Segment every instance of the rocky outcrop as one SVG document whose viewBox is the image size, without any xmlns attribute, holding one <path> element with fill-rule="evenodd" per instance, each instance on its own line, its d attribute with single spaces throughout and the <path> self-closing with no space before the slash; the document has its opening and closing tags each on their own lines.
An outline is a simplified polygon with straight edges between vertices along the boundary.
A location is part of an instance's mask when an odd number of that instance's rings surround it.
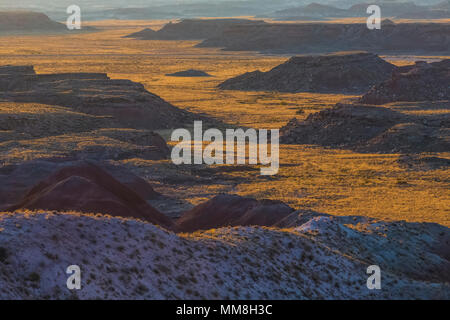
<svg viewBox="0 0 450 320">
<path fill-rule="evenodd" d="M 344 93 L 354 94 L 366 92 L 374 85 L 388 79 L 393 71 L 396 67 L 374 54 L 363 52 L 358 52 L 348 53 L 346 52 L 327 55 L 311 56 L 301 56 L 295 57 L 267 72 L 254 71 L 228 80 L 220 84 L 219 88 L 225 90 L 260 91 L 301 92 Z"/>
<path fill-rule="evenodd" d="M 124 128 L 156 129 L 177 128 L 194 119 L 192 114 L 175 107 L 154 94 L 147 91 L 142 84 L 126 80 L 110 79 L 106 74 L 96 73 L 35 74 L 31 67 L 7 67 L 0 68 L 0 100 L 19 102 L 32 102 L 69 107 L 77 111 L 93 115 L 110 116 Z"/>
<path fill-rule="evenodd" d="M 378 136 L 368 141 L 363 145 L 358 148 L 368 152 L 377 152 L 384 151 L 400 153 L 442 152 L 446 152 L 450 151 L 450 132 L 449 128 L 428 126 L 421 123 L 401 123 L 390 128 Z"/>
<path fill-rule="evenodd" d="M 281 141 L 285 143 L 313 144 L 317 144 L 325 146 L 356 146 L 377 136 L 396 124 L 400 123 L 404 118 L 401 114 L 386 108 L 368 106 L 345 104 L 337 104 L 335 107 L 312 114 L 304 121 L 300 121 L 296 119 L 291 120 L 286 126 L 281 129 Z"/>
<path fill-rule="evenodd" d="M 401 113 L 388 108 L 354 104 L 338 104 L 334 107 L 311 115 L 304 121 L 294 119 L 281 129 L 281 142 L 291 144 L 315 144 L 328 147 L 339 148 L 347 148 L 361 152 L 394 153 L 444 152 L 450 150 L 449 130 L 450 122 L 448 115 L 432 116 L 410 115 Z"/>
<path fill-rule="evenodd" d="M 362 97 L 360 101 L 367 104 L 383 104 L 398 101 L 429 101 L 450 100 L 450 59 L 435 63 L 418 62 L 413 66 L 408 66 L 400 68 L 393 73 L 391 78 L 379 84 L 374 87 Z"/>
<path fill-rule="evenodd" d="M 411 154 L 401 155 L 397 161 L 400 166 L 407 169 L 412 170 L 420 171 L 437 170 L 443 169 L 444 170 L 449 170 L 450 166 L 450 159 L 432 156 L 424 156 Z"/>
</svg>

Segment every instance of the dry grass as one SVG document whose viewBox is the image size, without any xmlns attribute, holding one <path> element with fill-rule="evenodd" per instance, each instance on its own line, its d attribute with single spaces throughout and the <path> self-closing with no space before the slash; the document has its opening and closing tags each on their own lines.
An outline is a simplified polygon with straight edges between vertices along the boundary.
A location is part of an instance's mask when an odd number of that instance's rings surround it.
<svg viewBox="0 0 450 320">
<path fill-rule="evenodd" d="M 32 64 L 40 73 L 67 72 L 105 72 L 114 78 L 125 78 L 144 83 L 147 89 L 181 108 L 207 114 L 230 124 L 263 128 L 278 128 L 295 116 L 302 118 L 311 113 L 331 106 L 346 96 L 317 94 L 285 94 L 266 92 L 247 92 L 220 91 L 215 88 L 221 81 L 248 71 L 260 70 L 266 71 L 285 61 L 289 57 L 276 57 L 244 52 L 223 52 L 217 49 L 194 48 L 195 41 L 140 41 L 120 38 L 148 26 L 159 28 L 163 22 L 109 22 L 94 23 L 105 31 L 81 35 L 32 37 L 28 36 L 4 37 L 0 43 L 0 64 Z M 262 178 L 257 171 L 244 169 L 226 172 L 197 168 L 176 167 L 167 161 L 146 161 L 139 158 L 122 162 L 149 179 L 157 186 L 158 191 L 177 196 L 181 200 L 194 205 L 221 192 L 231 192 L 258 198 L 269 198 L 282 200 L 297 208 L 306 208 L 338 215 L 364 215 L 384 219 L 435 222 L 450 226 L 449 170 L 408 171 L 397 164 L 398 155 L 359 154 L 343 150 L 327 150 L 319 147 L 305 146 L 281 146 L 281 167 L 279 175 L 271 178 Z M 39 156 L 54 152 L 52 144 L 67 144 L 68 148 L 84 147 L 84 143 L 89 143 L 90 134 L 66 136 L 20 143 L 35 152 L 39 146 Z M 192 68 L 203 70 L 214 76 L 210 78 L 177 78 L 164 76 L 165 74 Z M 400 66 L 408 63 L 417 57 L 387 58 Z M 437 108 L 434 110 L 409 110 L 404 112 L 443 113 L 449 110 Z M 166 183 L 167 178 L 173 178 L 176 182 Z M 300 108 L 304 113 L 296 115 Z M 162 132 L 166 137 L 171 132 Z M 450 154 L 440 154 L 448 158 Z M 110 140 L 101 143 L 109 144 Z"/>
</svg>

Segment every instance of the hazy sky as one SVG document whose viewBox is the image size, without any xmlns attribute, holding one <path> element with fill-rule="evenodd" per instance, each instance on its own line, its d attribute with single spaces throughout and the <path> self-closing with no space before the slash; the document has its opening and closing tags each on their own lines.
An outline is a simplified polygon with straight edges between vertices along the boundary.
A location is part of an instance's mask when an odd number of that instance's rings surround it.
<svg viewBox="0 0 450 320">
<path fill-rule="evenodd" d="M 375 2 L 379 1 L 386 2 L 414 2 L 417 4 L 428 4 L 441 2 L 444 0 L 354 0 L 0 0 L 0 8 L 20 8 L 39 9 L 39 11 L 46 11 L 59 10 L 73 4 L 77 4 L 85 10 L 94 10 L 104 8 L 148 7 L 164 5 L 178 4 L 201 3 L 238 2 L 244 2 L 249 3 L 262 9 L 266 7 L 270 7 L 279 6 L 280 9 L 299 6 L 315 2 L 317 3 L 330 4 L 341 7 L 348 7 L 356 3 Z"/>
</svg>

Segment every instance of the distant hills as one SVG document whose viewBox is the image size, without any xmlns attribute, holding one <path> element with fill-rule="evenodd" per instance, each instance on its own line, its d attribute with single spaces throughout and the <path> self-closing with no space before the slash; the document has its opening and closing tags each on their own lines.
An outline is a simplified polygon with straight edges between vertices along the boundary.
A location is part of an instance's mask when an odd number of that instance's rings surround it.
<svg viewBox="0 0 450 320">
<path fill-rule="evenodd" d="M 42 13 L 33 12 L 27 11 L 4 11 L 0 13 L 0 33 L 7 32 L 62 32 L 68 30 L 64 24 L 53 21 L 46 15 Z"/>
<path fill-rule="evenodd" d="M 361 3 L 355 4 L 346 9 L 339 8 L 331 5 L 325 5 L 317 3 L 312 3 L 305 6 L 301 6 L 280 10 L 259 17 L 275 18 L 281 20 L 300 20 L 337 18 L 354 17 L 364 17 L 368 16 L 367 11 L 368 6 L 373 3 Z M 375 2 L 381 9 L 382 17 L 390 17 L 414 19 L 439 19 L 450 18 L 450 1 L 446 0 L 438 4 L 432 5 L 417 5 L 413 2 Z"/>
<path fill-rule="evenodd" d="M 59 33 L 70 32 L 65 24 L 51 20 L 46 14 L 37 12 L 27 11 L 0 11 L 0 35 L 5 34 L 28 34 L 51 33 Z M 92 31 L 96 28 L 90 27 L 84 27 L 81 31 Z M 73 30 L 72 32 L 77 32 L 77 30 Z"/>
<path fill-rule="evenodd" d="M 444 23 L 401 23 L 397 24 L 388 19 L 382 20 L 382 30 L 369 30 L 365 23 L 301 23 L 296 24 L 276 23 L 269 23 L 262 21 L 233 19 L 195 20 L 190 19 L 175 23 L 170 23 L 158 31 L 148 29 L 127 36 L 144 40 L 203 40 L 197 47 L 216 47 L 231 51 L 257 51 L 267 53 L 286 54 L 327 53 L 339 51 L 368 51 L 374 53 L 449 53 L 450 48 L 450 24 Z"/>
<path fill-rule="evenodd" d="M 125 5 L 123 1 L 108 1 L 108 2 L 85 0 L 78 3 L 82 7 L 84 20 L 119 19 L 126 20 L 167 19 L 213 17 L 258 16 L 279 19 L 304 19 L 322 19 L 342 17 L 356 17 L 367 16 L 366 10 L 369 4 L 362 0 L 315 0 L 312 4 L 310 0 L 220 0 L 162 1 L 147 1 L 143 0 L 127 1 Z M 382 0 L 380 1 L 371 1 L 370 4 L 376 4 L 380 5 L 384 16 L 416 19 L 449 18 L 449 4 L 448 0 L 438 3 L 438 0 L 408 2 L 402 1 L 392 1 Z M 7 8 L 17 8 L 40 11 L 45 13 L 57 21 L 64 21 L 67 16 L 65 8 L 70 4 L 61 2 L 56 4 L 54 2 L 42 1 L 37 4 L 31 1 L 22 1 L 20 5 L 12 1 L 0 4 L 0 10 Z"/>
</svg>

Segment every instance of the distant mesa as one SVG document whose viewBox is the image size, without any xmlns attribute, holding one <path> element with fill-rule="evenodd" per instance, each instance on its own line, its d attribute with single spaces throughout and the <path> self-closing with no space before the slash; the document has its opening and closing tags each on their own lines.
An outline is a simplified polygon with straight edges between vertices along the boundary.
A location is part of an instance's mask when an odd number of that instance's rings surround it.
<svg viewBox="0 0 450 320">
<path fill-rule="evenodd" d="M 128 35 L 127 37 L 143 40 L 202 40 L 195 47 L 206 48 L 212 47 L 230 51 L 256 51 L 264 53 L 281 54 L 315 54 L 330 53 L 340 51 L 366 51 L 379 54 L 418 53 L 422 54 L 426 53 L 443 54 L 447 53 L 450 46 L 450 40 L 447 36 L 450 32 L 450 24 L 444 23 L 395 23 L 385 18 L 383 27 L 379 30 L 374 31 L 368 29 L 366 23 L 323 23 L 319 22 L 301 23 L 270 23 L 263 21 L 239 19 L 187 19 L 176 23 L 170 23 L 157 31 L 147 29 Z M 368 5 L 364 5 L 364 16 L 367 16 L 366 11 Z"/>
<path fill-rule="evenodd" d="M 360 102 L 370 104 L 381 104 L 398 101 L 429 101 L 450 100 L 450 59 L 439 62 L 431 63 L 417 61 L 414 66 L 407 66 L 397 69 L 388 80 L 382 83 L 378 84 L 362 97 Z"/>
<path fill-rule="evenodd" d="M 336 17 L 347 17 L 349 14 L 347 10 L 338 8 L 333 6 L 316 3 L 311 3 L 305 6 L 279 10 L 264 16 L 277 18 L 280 20 L 302 20 L 315 19 L 319 20 L 325 18 Z"/>
<path fill-rule="evenodd" d="M 374 85 L 388 79 L 393 70 L 397 68 L 374 54 L 363 52 L 345 52 L 326 55 L 308 56 L 297 56 L 278 66 L 267 72 L 254 71 L 228 80 L 219 85 L 219 89 L 226 90 L 257 91 L 274 91 L 295 93 L 300 92 L 343 93 L 356 94 L 366 92 Z"/>
<path fill-rule="evenodd" d="M 183 214 L 176 223 L 178 231 L 185 232 L 191 232 L 199 230 L 207 230 L 213 228 L 219 228 L 229 226 L 272 226 L 284 219 L 294 212 L 294 210 L 282 202 L 266 200 L 259 201 L 249 198 L 245 198 L 235 195 L 219 195 Z"/>
<path fill-rule="evenodd" d="M 148 28 L 138 32 L 125 36 L 129 38 L 134 38 L 142 40 L 202 40 L 221 35 L 228 27 L 235 25 L 240 25 L 244 26 L 249 25 L 253 25 L 266 24 L 262 21 L 241 19 L 233 19 L 185 19 L 175 23 L 170 22 L 161 29 L 157 31 Z"/>
<path fill-rule="evenodd" d="M 83 163 L 73 166 L 68 166 L 54 173 L 33 187 L 19 204 L 13 206 L 5 211 L 14 211 L 22 209 L 35 210 L 53 210 L 62 212 L 75 211 L 75 212 L 108 214 L 114 216 L 127 217 L 139 219 L 170 229 L 174 227 L 171 220 L 149 205 L 143 198 L 128 187 L 121 183 L 100 167 L 91 163 Z M 140 180 L 139 187 L 144 187 L 151 192 L 152 188 Z"/>
<path fill-rule="evenodd" d="M 281 54 L 308 54 L 329 53 L 339 51 L 366 51 L 379 54 L 418 53 L 422 54 L 433 53 L 445 55 L 450 47 L 450 40 L 447 36 L 450 32 L 450 24 L 444 23 L 387 23 L 379 30 L 374 31 L 368 29 L 366 23 L 328 23 L 312 22 L 310 23 L 265 23 L 229 26 L 224 32 L 214 37 L 210 37 L 195 46 L 200 47 L 208 47 L 221 48 L 227 51 L 256 51 L 264 53 Z"/>
<path fill-rule="evenodd" d="M 393 20 L 389 19 L 385 19 L 381 21 L 381 26 L 386 25 L 395 25 L 395 22 Z"/>
<path fill-rule="evenodd" d="M 181 71 L 169 74 L 166 74 L 166 76 L 179 77 L 211 77 L 211 75 L 203 71 L 199 70 L 189 69 L 190 70 Z"/>
<path fill-rule="evenodd" d="M 42 13 L 27 11 L 0 11 L 0 32 L 22 31 L 27 32 L 57 31 L 59 32 L 63 31 L 67 31 L 67 27 L 64 24 L 53 21 L 46 15 Z"/>
<path fill-rule="evenodd" d="M 125 36 L 125 38 L 135 38 L 142 39 L 151 38 L 156 36 L 157 32 L 150 28 L 146 28 L 138 32 Z"/>
<path fill-rule="evenodd" d="M 70 32 L 65 24 L 51 20 L 48 16 L 43 13 L 28 11 L 0 11 L 0 34 L 28 34 L 51 33 L 57 33 Z M 95 30 L 95 28 L 89 27 L 84 27 L 79 31 L 90 31 Z"/>
<path fill-rule="evenodd" d="M 195 118 L 193 114 L 175 107 L 158 96 L 147 91 L 142 84 L 127 80 L 110 79 L 105 73 L 73 73 L 51 74 L 36 74 L 31 66 L 2 66 L 0 70 L 0 97 L 6 101 L 21 102 L 31 102 L 68 107 L 81 112 L 93 115 L 110 116 L 123 127 L 142 129 L 160 129 L 175 128 L 190 122 Z"/>
</svg>

